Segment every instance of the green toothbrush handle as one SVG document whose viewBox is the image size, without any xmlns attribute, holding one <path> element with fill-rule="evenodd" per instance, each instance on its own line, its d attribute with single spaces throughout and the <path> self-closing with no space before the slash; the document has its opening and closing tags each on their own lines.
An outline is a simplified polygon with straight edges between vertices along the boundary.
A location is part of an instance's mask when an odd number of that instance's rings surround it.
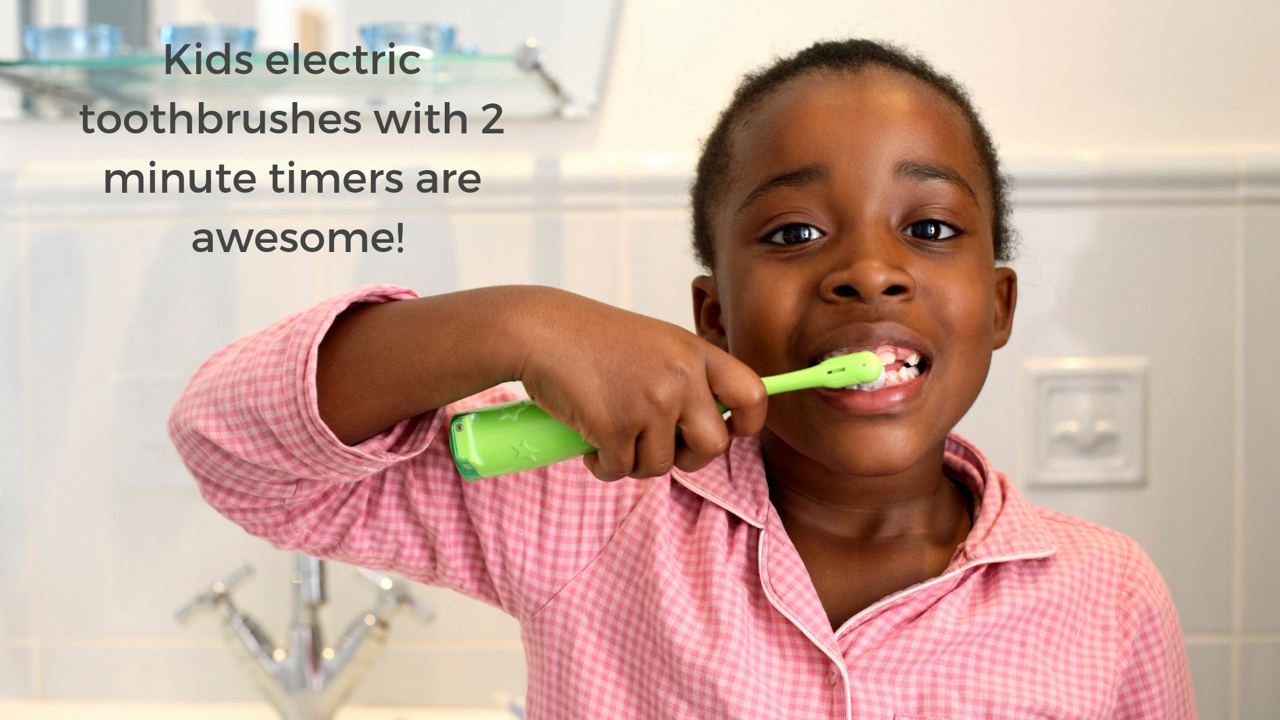
<svg viewBox="0 0 1280 720">
<path fill-rule="evenodd" d="M 465 480 L 472 481 L 544 466 L 594 452 L 595 448 L 569 427 L 554 419 L 530 399 L 526 399 L 455 414 L 450 423 L 449 434 L 451 450 L 459 471 Z"/>
<path fill-rule="evenodd" d="M 449 434 L 451 451 L 459 471 L 466 480 L 471 481 L 545 466 L 594 452 L 596 448 L 583 439 L 581 435 L 553 418 L 531 400 L 526 399 L 455 414 L 451 420 Z M 721 411 L 727 411 L 726 406 L 720 405 Z"/>
</svg>

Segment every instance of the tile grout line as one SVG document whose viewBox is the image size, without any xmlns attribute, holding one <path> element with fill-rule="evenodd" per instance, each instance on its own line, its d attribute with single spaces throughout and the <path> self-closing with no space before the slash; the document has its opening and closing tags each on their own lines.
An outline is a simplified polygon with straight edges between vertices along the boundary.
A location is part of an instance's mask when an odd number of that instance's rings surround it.
<svg viewBox="0 0 1280 720">
<path fill-rule="evenodd" d="M 1217 645 L 1229 646 L 1233 643 L 1243 644 L 1264 644 L 1280 642 L 1280 632 L 1235 633 L 1226 632 L 1222 633 L 1192 633 L 1184 635 L 1184 642 L 1188 645 L 1204 646 Z"/>
<path fill-rule="evenodd" d="M 310 304 L 313 305 L 321 302 L 324 298 L 324 259 L 317 253 L 312 255 L 310 259 L 311 269 L 311 297 Z"/>
<path fill-rule="evenodd" d="M 630 271 L 629 244 L 627 234 L 627 223 L 629 216 L 629 195 L 630 189 L 624 170 L 619 169 L 622 175 L 616 211 L 617 225 L 617 293 L 618 307 L 625 309 L 631 309 L 630 288 Z"/>
<path fill-rule="evenodd" d="M 26 183 L 19 181 L 20 193 L 19 202 L 20 208 L 18 246 L 21 337 L 21 364 L 22 384 L 24 511 L 26 526 L 26 571 L 28 586 L 29 621 L 32 641 L 30 646 L 31 680 L 32 697 L 43 697 L 43 683 L 38 584 L 37 545 L 38 541 L 35 464 L 34 394 L 31 301 L 32 292 L 30 270 L 30 226 L 27 220 Z"/>
<path fill-rule="evenodd" d="M 1231 609 L 1231 628 L 1229 648 L 1229 689 L 1228 720 L 1240 720 L 1241 688 L 1244 572 L 1244 536 L 1243 531 L 1245 467 L 1245 359 L 1245 315 L 1246 309 L 1243 187 L 1244 183 L 1243 155 L 1237 153 L 1235 157 L 1236 165 L 1235 236 L 1233 246 L 1234 304 L 1233 415 L 1233 467 Z"/>
</svg>

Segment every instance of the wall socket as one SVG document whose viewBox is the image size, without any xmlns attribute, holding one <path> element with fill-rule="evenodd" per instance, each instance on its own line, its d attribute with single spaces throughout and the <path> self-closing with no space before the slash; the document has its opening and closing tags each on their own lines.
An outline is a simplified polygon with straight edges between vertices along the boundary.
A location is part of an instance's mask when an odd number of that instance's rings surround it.
<svg viewBox="0 0 1280 720">
<path fill-rule="evenodd" d="M 1095 357 L 1091 358 L 1028 358 L 1020 362 L 1019 451 L 1022 476 L 1029 485 L 1048 487 L 1111 484 L 1141 485 L 1146 483 L 1146 393 L 1149 359 L 1141 357 Z"/>
</svg>

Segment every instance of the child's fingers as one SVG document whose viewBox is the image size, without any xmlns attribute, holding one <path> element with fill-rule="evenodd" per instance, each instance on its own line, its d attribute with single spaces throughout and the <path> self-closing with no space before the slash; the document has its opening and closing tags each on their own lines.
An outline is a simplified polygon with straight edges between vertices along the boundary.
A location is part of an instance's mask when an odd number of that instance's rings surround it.
<svg viewBox="0 0 1280 720">
<path fill-rule="evenodd" d="M 707 379 L 711 390 L 719 401 L 733 412 L 729 422 L 729 429 L 733 436 L 750 436 L 758 433 L 763 429 L 767 411 L 767 394 L 763 383 L 760 378 L 751 368 L 727 353 L 716 348 L 707 358 Z"/>
<path fill-rule="evenodd" d="M 661 476 L 668 472 L 673 464 L 676 443 L 674 431 L 665 431 L 665 427 L 655 427 L 644 430 L 634 439 L 634 443 L 623 440 L 583 457 L 584 464 L 598 479 L 611 482 L 626 477 L 644 478 Z"/>
<path fill-rule="evenodd" d="M 666 474 L 674 463 L 676 440 L 673 427 L 666 424 L 650 425 L 636 439 L 635 457 L 636 465 L 628 474 L 632 477 L 639 478 L 656 477 Z"/>
<path fill-rule="evenodd" d="M 607 473 L 601 465 L 598 453 L 590 453 L 582 457 L 583 463 L 592 474 L 598 479 L 605 482 L 613 482 L 622 479 L 626 474 Z"/>
<path fill-rule="evenodd" d="M 683 442 L 676 448 L 675 459 L 675 467 L 685 472 L 695 472 L 701 469 L 715 459 L 716 455 L 709 455 L 696 452 Z"/>
<path fill-rule="evenodd" d="M 679 421 L 681 432 L 681 447 L 676 451 L 675 460 L 676 466 L 683 470 L 690 471 L 698 469 L 727 450 L 730 443 L 730 433 L 715 400 L 708 392 L 704 391 L 701 397 L 689 407 Z"/>
<path fill-rule="evenodd" d="M 609 407 L 609 402 L 598 405 L 580 406 L 581 410 L 576 415 L 569 413 L 574 421 L 566 424 L 578 432 L 588 443 L 597 448 L 596 452 L 584 455 L 584 464 L 596 478 L 608 482 L 616 481 L 630 474 L 635 464 L 635 439 L 637 432 L 636 426 L 623 418 L 614 417 L 600 411 Z M 575 401 L 568 400 L 571 407 Z"/>
</svg>

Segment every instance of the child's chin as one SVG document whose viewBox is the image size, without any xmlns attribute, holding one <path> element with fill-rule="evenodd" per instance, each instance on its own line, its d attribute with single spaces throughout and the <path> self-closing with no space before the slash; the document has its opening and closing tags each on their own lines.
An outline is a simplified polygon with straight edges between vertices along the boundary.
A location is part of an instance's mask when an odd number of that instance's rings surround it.
<svg viewBox="0 0 1280 720">
<path fill-rule="evenodd" d="M 839 452 L 819 451 L 816 460 L 837 474 L 864 478 L 877 477 L 889 478 L 909 471 L 920 463 L 925 453 L 923 448 L 914 448 L 902 443 L 892 443 L 887 445 L 878 445 L 872 442 L 855 449 L 840 448 Z"/>
<path fill-rule="evenodd" d="M 858 423 L 799 428 L 793 433 L 784 431 L 778 435 L 797 452 L 836 474 L 860 477 L 888 477 L 905 473 L 917 467 L 938 443 L 906 418 L 868 418 Z"/>
</svg>

